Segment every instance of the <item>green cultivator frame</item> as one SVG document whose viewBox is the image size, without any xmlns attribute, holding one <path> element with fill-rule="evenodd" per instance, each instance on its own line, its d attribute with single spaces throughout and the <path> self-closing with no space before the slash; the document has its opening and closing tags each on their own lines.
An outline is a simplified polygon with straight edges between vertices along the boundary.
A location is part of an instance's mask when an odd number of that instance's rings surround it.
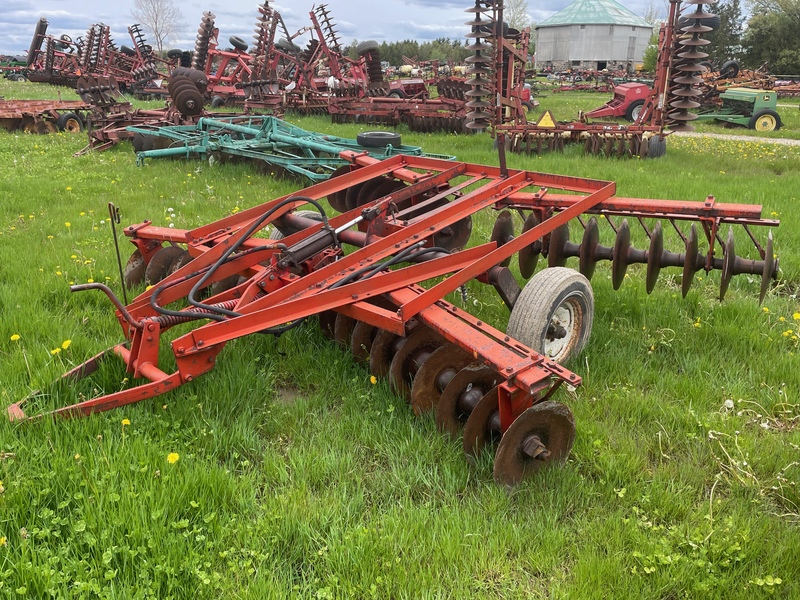
<svg viewBox="0 0 800 600">
<path fill-rule="evenodd" d="M 379 131 L 360 133 L 356 140 L 307 131 L 272 116 L 254 116 L 250 117 L 212 118 L 200 118 L 196 125 L 156 126 L 130 126 L 127 130 L 145 136 L 153 136 L 156 149 L 137 153 L 137 164 L 143 164 L 147 158 L 174 157 L 197 157 L 213 162 L 244 158 L 304 177 L 313 182 L 326 179 L 337 170 L 348 163 L 340 154 L 345 151 L 382 159 L 398 155 L 427 156 L 451 160 L 455 157 L 425 154 L 420 147 L 401 145 L 401 135 Z"/>
</svg>

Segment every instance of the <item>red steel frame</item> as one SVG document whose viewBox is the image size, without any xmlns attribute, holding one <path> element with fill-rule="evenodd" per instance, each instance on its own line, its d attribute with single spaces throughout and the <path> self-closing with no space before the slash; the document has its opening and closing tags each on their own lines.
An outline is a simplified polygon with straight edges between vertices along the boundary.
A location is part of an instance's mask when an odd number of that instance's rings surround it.
<svg viewBox="0 0 800 600">
<path fill-rule="evenodd" d="M 193 260 L 141 295 L 125 308 L 103 284 L 76 285 L 72 290 L 103 289 L 117 306 L 116 316 L 127 339 L 72 370 L 63 377 L 78 379 L 96 371 L 102 358 L 111 353 L 121 357 L 132 377 L 148 379 L 148 383 L 58 409 L 53 413 L 66 417 L 86 415 L 154 397 L 190 381 L 212 369 L 217 356 L 228 341 L 329 310 L 337 311 L 402 336 L 412 320 L 420 321 L 495 370 L 506 380 L 498 387 L 501 428 L 504 433 L 517 416 L 536 401 L 549 397 L 563 382 L 580 385 L 580 377 L 443 299 L 471 279 L 489 282 L 499 263 L 583 213 L 700 220 L 711 247 L 721 223 L 778 226 L 778 221 L 761 220 L 761 205 L 717 204 L 712 197 L 700 202 L 645 200 L 616 197 L 614 182 L 525 171 L 502 171 L 496 167 L 401 155 L 381 161 L 348 150 L 341 155 L 352 163 L 351 172 L 189 231 L 154 226 L 148 221 L 124 229 L 147 263 L 164 242 L 186 244 Z M 453 252 L 439 252 L 428 260 L 338 285 L 348 274 L 421 244 L 432 245 L 433 235 L 482 209 L 510 207 L 536 211 L 542 222 L 500 247 L 493 241 Z M 179 323 L 190 321 L 200 308 L 190 307 L 175 315 L 160 314 L 150 303 L 166 306 L 185 297 L 214 264 L 208 284 L 242 273 L 248 280 L 203 302 L 237 313 L 227 319 L 206 323 L 170 342 L 178 369 L 169 375 L 159 367 L 158 354 L 162 332 Z M 297 207 L 387 174 L 408 184 L 405 188 L 329 219 L 330 227 L 289 213 Z M 277 222 L 305 228 L 276 242 L 252 235 Z M 329 232 L 341 228 L 337 241 L 357 248 L 346 256 Z M 25 419 L 21 401 L 8 409 L 11 419 Z M 394 311 L 375 303 L 380 296 L 391 301 Z M 426 289 L 419 283 L 444 277 Z M 416 201 L 408 208 L 396 209 L 408 200 Z"/>
</svg>

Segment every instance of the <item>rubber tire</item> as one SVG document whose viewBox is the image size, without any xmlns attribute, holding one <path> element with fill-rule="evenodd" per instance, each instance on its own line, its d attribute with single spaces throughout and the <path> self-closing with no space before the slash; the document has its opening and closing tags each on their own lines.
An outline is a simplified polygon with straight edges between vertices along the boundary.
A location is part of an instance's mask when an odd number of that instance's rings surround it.
<svg viewBox="0 0 800 600">
<path fill-rule="evenodd" d="M 120 52 L 125 55 L 128 56 L 136 56 L 136 51 L 132 48 L 126 45 L 121 45 L 120 48 Z"/>
<path fill-rule="evenodd" d="M 219 96 L 214 96 L 212 99 L 210 104 L 211 108 L 219 108 L 225 105 L 225 100 L 223 97 Z"/>
<path fill-rule="evenodd" d="M 645 101 L 642 99 L 632 102 L 627 108 L 625 114 L 625 119 L 630 122 L 634 122 L 635 118 L 634 111 L 638 108 L 642 107 Z"/>
<path fill-rule="evenodd" d="M 575 310 L 576 316 L 571 342 L 555 356 L 549 358 L 559 363 L 564 363 L 581 352 L 588 341 L 592 330 L 594 307 L 594 299 L 592 289 L 588 279 L 574 269 L 563 267 L 551 267 L 538 272 L 527 282 L 515 303 L 508 322 L 507 333 L 540 354 L 544 354 L 547 330 L 557 309 L 565 303 L 570 302 Z"/>
<path fill-rule="evenodd" d="M 230 44 L 237 50 L 244 52 L 247 51 L 248 46 L 246 41 L 242 38 L 238 36 L 231 36 L 229 39 Z"/>
<path fill-rule="evenodd" d="M 299 216 L 304 217 L 315 220 L 322 221 L 322 215 L 318 211 L 314 210 L 300 210 L 293 213 Z M 278 229 L 276 225 L 272 225 L 273 228 L 269 235 L 269 239 L 274 240 L 278 240 L 282 239 L 286 236 L 282 231 Z"/>
<path fill-rule="evenodd" d="M 357 134 L 357 143 L 362 146 L 369 147 L 382 148 L 391 145 L 396 148 L 401 145 L 401 135 L 392 132 L 380 131 L 370 131 Z"/>
<path fill-rule="evenodd" d="M 378 42 L 374 40 L 365 40 L 357 45 L 356 50 L 356 55 L 361 56 L 373 50 L 378 50 L 379 46 Z"/>
<path fill-rule="evenodd" d="M 656 135 L 648 139 L 648 151 L 647 158 L 651 158 L 653 159 L 663 157 L 666 153 L 666 138 Z"/>
<path fill-rule="evenodd" d="M 735 78 L 739 74 L 740 68 L 739 63 L 735 60 L 731 60 L 722 64 L 719 71 L 719 77 L 729 79 Z"/>
<path fill-rule="evenodd" d="M 405 98 L 405 94 L 402 91 L 398 90 L 392 90 L 387 96 L 388 98 L 401 99 Z"/>
<path fill-rule="evenodd" d="M 758 120 L 765 115 L 770 115 L 775 119 L 776 125 L 773 130 L 762 130 L 765 131 L 777 131 L 782 126 L 782 122 L 780 117 L 778 113 L 770 109 L 763 109 L 754 114 L 751 118 L 748 124 L 748 129 L 755 130 Z"/>
<path fill-rule="evenodd" d="M 702 61 L 698 63 L 699 65 L 706 68 L 708 72 L 712 72 L 714 71 L 714 67 L 712 62 L 708 61 Z"/>
<path fill-rule="evenodd" d="M 299 46 L 290 41 L 285 38 L 281 38 L 276 44 L 275 42 L 275 47 L 284 52 L 290 54 L 298 54 L 303 50 Z"/>
<path fill-rule="evenodd" d="M 67 112 L 59 115 L 56 121 L 56 125 L 59 131 L 66 131 L 76 133 L 83 131 L 84 125 L 80 116 L 73 112 Z M 77 131 L 75 128 L 77 124 Z"/>
<path fill-rule="evenodd" d="M 181 58 L 183 54 L 183 50 L 174 48 L 167 51 L 167 58 L 172 59 Z"/>
</svg>

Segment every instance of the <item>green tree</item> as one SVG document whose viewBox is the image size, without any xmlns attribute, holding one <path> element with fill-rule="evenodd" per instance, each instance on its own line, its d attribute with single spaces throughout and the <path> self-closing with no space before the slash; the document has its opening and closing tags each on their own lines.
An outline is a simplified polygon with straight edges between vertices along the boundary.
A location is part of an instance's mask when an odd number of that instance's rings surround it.
<svg viewBox="0 0 800 600">
<path fill-rule="evenodd" d="M 749 20 L 747 29 L 743 37 L 744 59 L 745 65 L 756 69 L 766 62 L 772 73 L 789 75 L 800 74 L 800 0 L 775 0 L 770 4 L 779 10 L 757 13 Z M 762 4 L 757 5 L 762 8 Z"/>
<path fill-rule="evenodd" d="M 713 6 L 713 10 L 720 18 L 720 27 L 708 36 L 712 43 L 704 51 L 708 52 L 711 60 L 720 65 L 730 59 L 742 59 L 742 41 L 744 17 L 739 0 L 722 0 Z"/>
</svg>

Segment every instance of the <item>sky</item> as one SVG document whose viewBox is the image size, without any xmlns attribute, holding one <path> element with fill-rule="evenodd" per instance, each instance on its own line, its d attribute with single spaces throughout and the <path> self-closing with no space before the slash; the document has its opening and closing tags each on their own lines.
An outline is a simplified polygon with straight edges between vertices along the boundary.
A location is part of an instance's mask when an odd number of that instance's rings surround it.
<svg viewBox="0 0 800 600">
<path fill-rule="evenodd" d="M 470 28 L 464 24 L 472 15 L 463 11 L 475 4 L 469 0 L 329 0 L 315 4 L 326 4 L 343 44 L 370 39 L 389 42 L 410 39 L 422 42 L 443 37 L 462 40 Z M 49 23 L 47 33 L 57 36 L 67 34 L 74 39 L 85 34 L 90 25 L 100 22 L 110 26 L 112 36 L 118 45 L 131 45 L 127 27 L 135 22 L 131 15 L 134 0 L 109 0 L 102 2 L 83 0 L 3 0 L 0 15 L 0 54 L 22 55 L 28 50 L 38 18 L 45 16 Z M 204 11 L 211 11 L 216 15 L 215 24 L 219 28 L 221 46 L 234 34 L 252 44 L 254 26 L 259 15 L 258 7 L 265 0 L 172 0 L 182 13 L 184 25 L 180 33 L 168 46 L 192 51 L 197 28 Z M 312 1 L 281 0 L 270 5 L 281 14 L 291 35 L 311 24 L 309 13 L 315 5 Z M 540 22 L 567 6 L 572 0 L 528 0 L 528 13 L 533 21 Z M 622 0 L 622 4 L 641 17 L 653 0 Z M 294 41 L 304 46 L 310 35 L 305 33 Z M 663 4 L 663 0 L 656 0 L 657 7 Z"/>
</svg>

